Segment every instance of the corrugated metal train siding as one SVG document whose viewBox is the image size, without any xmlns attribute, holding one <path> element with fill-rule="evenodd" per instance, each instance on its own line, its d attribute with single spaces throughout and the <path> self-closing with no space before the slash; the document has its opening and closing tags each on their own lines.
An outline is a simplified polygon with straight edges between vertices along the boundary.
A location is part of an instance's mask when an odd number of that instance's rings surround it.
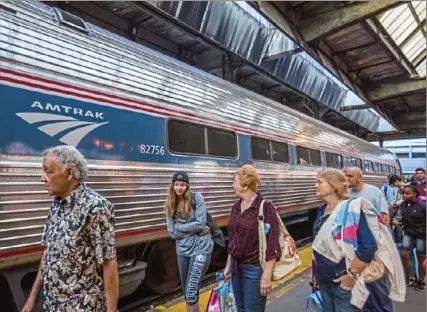
<svg viewBox="0 0 427 312">
<path fill-rule="evenodd" d="M 153 165 L 127 168 L 123 166 L 119 171 L 114 167 L 91 165 L 91 173 L 88 185 L 106 197 L 115 205 L 116 213 L 116 233 L 154 228 L 165 225 L 163 208 L 172 173 L 177 168 Z M 40 246 L 40 238 L 51 201 L 40 181 L 41 168 L 41 162 L 28 162 L 24 164 L 17 162 L 3 162 L 0 167 L 0 253 L 18 249 Z M 302 204 L 318 200 L 315 195 L 313 187 L 315 179 L 315 173 L 266 171 L 261 173 L 262 181 L 261 192 L 276 204 L 279 209 L 297 203 Z M 236 200 L 232 186 L 232 182 L 234 170 L 224 168 L 212 169 L 201 169 L 188 167 L 182 169 L 187 170 L 191 177 L 191 186 L 193 190 L 203 193 L 209 212 L 216 218 L 229 216 L 232 206 Z M 145 241 L 142 234 L 138 241 Z"/>
</svg>

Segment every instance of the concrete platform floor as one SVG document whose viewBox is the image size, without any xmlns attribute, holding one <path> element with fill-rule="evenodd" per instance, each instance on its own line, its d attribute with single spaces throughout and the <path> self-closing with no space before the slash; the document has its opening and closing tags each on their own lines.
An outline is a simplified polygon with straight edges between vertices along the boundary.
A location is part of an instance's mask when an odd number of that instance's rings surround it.
<svg viewBox="0 0 427 312">
<path fill-rule="evenodd" d="M 311 279 L 311 268 L 303 273 L 274 290 L 269 299 L 267 308 L 267 312 L 282 312 L 286 311 L 295 312 L 315 312 L 316 310 L 312 305 L 306 310 L 306 299 L 311 290 L 309 283 Z M 407 290 L 406 298 L 406 302 L 402 303 L 394 303 L 394 312 L 426 312 L 426 291 L 415 291 L 413 287 L 412 287 Z"/>
</svg>

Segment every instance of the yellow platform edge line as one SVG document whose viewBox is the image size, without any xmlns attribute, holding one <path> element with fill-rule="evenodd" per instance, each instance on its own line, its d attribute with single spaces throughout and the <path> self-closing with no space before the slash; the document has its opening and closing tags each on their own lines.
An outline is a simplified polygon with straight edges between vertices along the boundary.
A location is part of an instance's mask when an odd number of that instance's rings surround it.
<svg viewBox="0 0 427 312">
<path fill-rule="evenodd" d="M 302 263 L 300 267 L 287 276 L 280 280 L 274 281 L 272 282 L 272 286 L 273 290 L 283 284 L 296 277 L 304 272 L 312 266 L 312 247 L 307 247 L 299 251 Z M 167 307 L 164 305 L 154 308 L 159 311 L 180 312 L 186 312 L 186 304 L 184 300 L 178 303 L 169 307 Z M 199 305 L 200 303 L 200 311 L 206 311 L 206 306 L 207 306 L 211 290 L 209 290 L 200 294 Z"/>
</svg>

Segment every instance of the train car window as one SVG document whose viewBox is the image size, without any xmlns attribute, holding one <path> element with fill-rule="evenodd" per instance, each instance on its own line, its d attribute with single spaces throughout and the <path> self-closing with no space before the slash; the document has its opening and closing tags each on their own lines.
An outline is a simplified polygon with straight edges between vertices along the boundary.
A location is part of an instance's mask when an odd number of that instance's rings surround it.
<svg viewBox="0 0 427 312">
<path fill-rule="evenodd" d="M 310 164 L 314 166 L 321 166 L 321 159 L 320 152 L 319 150 L 309 149 L 310 159 Z"/>
<path fill-rule="evenodd" d="M 373 162 L 368 160 L 365 160 L 364 163 L 364 171 L 367 172 L 374 172 L 374 169 Z"/>
<path fill-rule="evenodd" d="M 376 172 L 379 173 L 383 173 L 383 168 L 381 163 L 375 163 L 376 167 Z"/>
<path fill-rule="evenodd" d="M 188 154 L 195 154 L 204 155 L 206 154 L 205 145 L 205 127 L 199 125 L 191 124 L 186 122 L 174 120 L 170 120 L 168 124 L 168 144 L 169 148 L 172 152 Z"/>
<path fill-rule="evenodd" d="M 63 24 L 80 31 L 85 33 L 89 33 L 89 31 L 85 23 L 81 18 L 62 10 L 57 8 L 54 8 L 54 12 L 57 17 L 60 24 Z"/>
<path fill-rule="evenodd" d="M 310 162 L 309 149 L 304 147 L 298 146 L 296 147 L 298 163 L 300 165 L 310 165 Z"/>
<path fill-rule="evenodd" d="M 225 157 L 229 157 L 233 158 L 237 157 L 237 141 L 235 133 L 218 129 L 207 127 L 208 149 L 208 155 L 213 156 Z"/>
<path fill-rule="evenodd" d="M 426 158 L 426 153 L 424 152 L 425 153 L 421 152 L 412 152 L 412 158 Z"/>
<path fill-rule="evenodd" d="M 343 168 L 343 160 L 341 155 L 338 155 L 336 154 L 334 155 L 336 168 L 341 169 Z"/>
<path fill-rule="evenodd" d="M 351 166 L 355 166 L 360 168 L 363 169 L 362 164 L 362 163 L 361 159 L 356 158 L 352 157 L 351 160 Z"/>
<path fill-rule="evenodd" d="M 282 143 L 271 141 L 271 144 L 273 161 L 278 162 L 288 163 L 289 161 L 289 156 L 288 145 L 284 143 Z"/>
<path fill-rule="evenodd" d="M 325 154 L 326 156 L 326 163 L 327 167 L 333 167 L 334 169 L 335 165 L 334 158 L 334 154 L 326 152 Z"/>
<path fill-rule="evenodd" d="M 384 165 L 386 175 L 387 174 L 389 174 L 390 173 L 390 169 L 389 165 Z"/>
<path fill-rule="evenodd" d="M 251 137 L 251 142 L 252 158 L 255 160 L 262 160 L 271 161 L 272 159 L 271 155 L 270 142 L 271 141 L 255 137 Z"/>
<path fill-rule="evenodd" d="M 326 152 L 326 159 L 327 167 L 337 168 L 338 169 L 342 169 L 343 167 L 343 157 L 340 155 Z"/>
<path fill-rule="evenodd" d="M 391 169 L 392 173 L 395 174 L 396 174 L 396 168 L 392 166 Z"/>
<path fill-rule="evenodd" d="M 343 163 L 344 167 L 348 167 L 351 166 L 351 158 L 346 156 L 344 156 L 343 159 Z"/>
</svg>

